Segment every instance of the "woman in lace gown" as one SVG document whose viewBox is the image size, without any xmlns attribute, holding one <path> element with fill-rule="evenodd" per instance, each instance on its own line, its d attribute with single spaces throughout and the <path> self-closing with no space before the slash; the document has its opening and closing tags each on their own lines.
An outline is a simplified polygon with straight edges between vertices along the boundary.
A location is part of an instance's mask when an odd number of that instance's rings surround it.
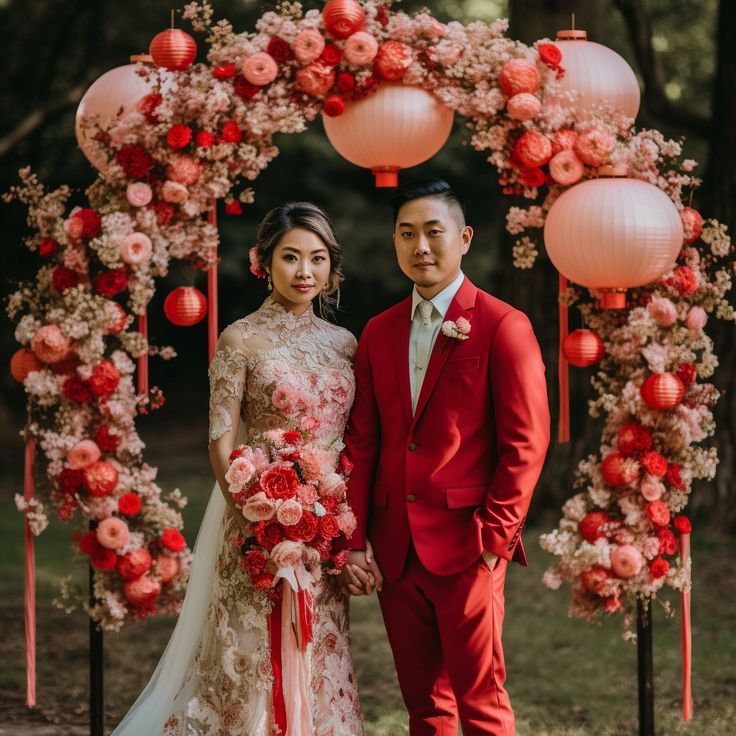
<svg viewBox="0 0 736 736">
<path fill-rule="evenodd" d="M 285 717 L 275 715 L 274 701 L 278 699 L 278 681 L 274 682 L 268 619 L 273 604 L 268 592 L 254 588 L 241 564 L 242 555 L 237 543 L 248 522 L 235 507 L 225 479 L 231 451 L 237 444 L 262 444 L 265 431 L 279 428 L 284 418 L 272 408 L 271 395 L 275 384 L 290 383 L 306 401 L 304 415 L 317 420 L 317 438 L 324 447 L 339 453 L 343 430 L 354 395 L 354 382 L 351 365 L 356 343 L 352 334 L 316 316 L 311 302 L 316 298 L 323 307 L 342 279 L 339 247 L 326 213 L 311 203 L 292 203 L 273 209 L 258 227 L 257 262 L 267 275 L 271 294 L 257 311 L 235 322 L 222 332 L 210 370 L 210 456 L 217 480 L 197 541 L 187 595 L 174 633 L 151 681 L 113 736 L 355 736 L 363 733 L 349 642 L 347 600 L 339 590 L 336 576 L 326 575 L 313 584 L 313 639 L 307 650 L 307 701 L 302 713 L 294 713 L 295 704 L 286 702 L 287 728 L 281 728 Z"/>
</svg>

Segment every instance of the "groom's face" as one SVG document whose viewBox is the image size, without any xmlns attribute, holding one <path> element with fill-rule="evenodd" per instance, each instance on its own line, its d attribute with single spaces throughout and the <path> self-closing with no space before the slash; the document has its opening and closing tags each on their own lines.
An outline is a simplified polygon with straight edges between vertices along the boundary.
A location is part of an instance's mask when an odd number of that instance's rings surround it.
<svg viewBox="0 0 736 736">
<path fill-rule="evenodd" d="M 468 251 L 473 233 L 472 229 L 464 223 L 461 209 L 455 203 L 433 197 L 427 197 L 410 201 L 403 205 L 398 213 L 393 238 L 400 268 L 416 285 L 419 292 L 425 298 L 430 299 L 451 283 L 459 275 L 462 256 Z"/>
</svg>

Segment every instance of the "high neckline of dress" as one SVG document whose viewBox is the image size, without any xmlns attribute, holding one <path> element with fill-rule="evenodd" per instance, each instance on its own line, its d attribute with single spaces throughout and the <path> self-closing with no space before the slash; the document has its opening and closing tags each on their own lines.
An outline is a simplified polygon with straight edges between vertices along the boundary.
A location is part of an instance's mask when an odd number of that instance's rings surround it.
<svg viewBox="0 0 736 736">
<path fill-rule="evenodd" d="M 280 303 L 274 300 L 270 294 L 263 303 L 259 310 L 267 316 L 274 326 L 283 326 L 288 328 L 292 328 L 312 323 L 314 315 L 313 306 L 311 302 L 303 313 L 298 316 L 288 310 Z"/>
</svg>

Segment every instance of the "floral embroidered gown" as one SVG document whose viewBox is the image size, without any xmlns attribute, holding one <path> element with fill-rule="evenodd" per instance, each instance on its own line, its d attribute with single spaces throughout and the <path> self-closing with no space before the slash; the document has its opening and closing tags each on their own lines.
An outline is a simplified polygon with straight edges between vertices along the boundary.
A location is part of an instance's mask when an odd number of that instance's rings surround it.
<svg viewBox="0 0 736 736">
<path fill-rule="evenodd" d="M 320 444 L 337 454 L 342 448 L 341 438 L 354 395 L 352 364 L 356 341 L 350 332 L 317 318 L 311 307 L 298 318 L 269 297 L 257 311 L 229 326 L 222 334 L 210 371 L 210 441 L 237 427 L 237 443 L 262 443 L 264 431 L 281 428 L 284 420 L 271 403 L 275 385 L 290 387 L 299 400 L 291 417 L 317 419 Z M 167 719 L 164 736 L 277 736 L 272 713 L 272 677 L 268 622 L 271 602 L 267 595 L 251 585 L 247 572 L 241 568 L 239 550 L 234 542 L 242 532 L 230 510 L 226 508 L 218 541 L 217 561 L 206 623 L 200 637 L 192 666 L 184 682 L 185 703 Z M 313 585 L 314 610 L 313 639 L 309 652 L 310 685 L 309 692 L 314 736 L 351 736 L 363 733 L 349 642 L 347 602 L 338 591 L 335 576 L 325 575 Z"/>
</svg>

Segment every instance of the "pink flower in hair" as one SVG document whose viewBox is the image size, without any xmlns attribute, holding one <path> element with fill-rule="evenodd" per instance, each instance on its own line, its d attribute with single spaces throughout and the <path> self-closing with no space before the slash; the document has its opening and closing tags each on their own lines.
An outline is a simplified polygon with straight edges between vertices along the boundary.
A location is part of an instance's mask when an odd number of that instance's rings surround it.
<svg viewBox="0 0 736 736">
<path fill-rule="evenodd" d="M 258 278 L 267 278 L 267 273 L 261 264 L 258 255 L 258 250 L 256 246 L 254 246 L 249 249 L 249 257 L 250 267 L 249 269 L 252 274 Z"/>
</svg>

